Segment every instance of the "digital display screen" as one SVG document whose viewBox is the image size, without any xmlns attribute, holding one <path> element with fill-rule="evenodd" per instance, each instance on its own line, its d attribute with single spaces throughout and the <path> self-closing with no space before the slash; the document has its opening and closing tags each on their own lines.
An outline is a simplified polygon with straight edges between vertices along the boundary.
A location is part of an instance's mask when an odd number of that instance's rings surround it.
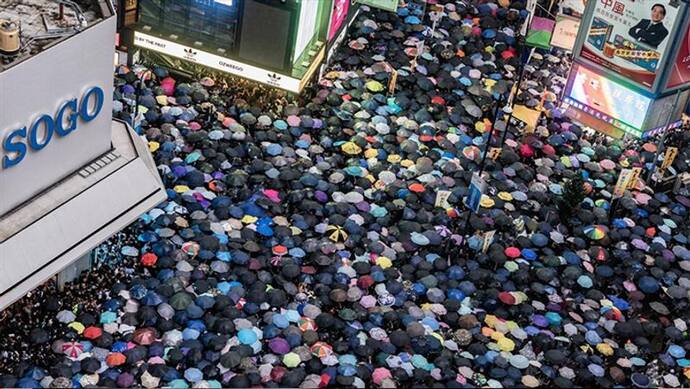
<svg viewBox="0 0 690 389">
<path fill-rule="evenodd" d="M 569 95 L 573 99 L 598 111 L 637 129 L 641 129 L 645 119 L 647 111 L 651 103 L 651 99 L 628 88 L 580 66 L 577 70 Z"/>
</svg>

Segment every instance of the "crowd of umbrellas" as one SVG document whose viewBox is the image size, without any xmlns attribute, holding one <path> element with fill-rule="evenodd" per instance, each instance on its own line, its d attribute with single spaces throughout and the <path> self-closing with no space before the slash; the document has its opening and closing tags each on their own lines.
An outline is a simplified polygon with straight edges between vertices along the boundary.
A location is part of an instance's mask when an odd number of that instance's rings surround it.
<svg viewBox="0 0 690 389">
<path fill-rule="evenodd" d="M 280 115 L 227 94 L 227 88 L 210 78 L 180 83 L 163 68 L 153 68 L 139 99 L 143 132 L 168 191 L 168 200 L 141 217 L 109 251 L 125 259 L 96 269 L 61 293 L 45 286 L 4 312 L 0 332 L 0 387 L 170 387 L 174 388 L 267 387 L 518 387 L 556 386 L 687 387 L 690 383 L 690 341 L 687 336 L 690 263 L 687 190 L 656 194 L 641 179 L 616 200 L 612 195 L 621 168 L 642 167 L 645 178 L 657 151 L 653 143 L 615 141 L 588 133 L 562 116 L 556 107 L 570 60 L 560 52 L 533 54 L 517 102 L 546 111 L 531 135 L 511 125 L 501 148 L 502 130 L 492 131 L 496 104 L 507 96 L 521 68 L 517 32 L 526 15 L 523 3 L 438 1 L 444 10 L 433 31 L 429 15 L 439 9 L 411 0 L 394 13 L 363 8 L 323 78 L 313 87 L 312 98 L 302 104 L 285 104 Z M 117 68 L 114 113 L 125 116 L 136 103 L 135 82 L 148 68 Z M 490 147 L 501 147 L 500 155 L 485 159 L 483 169 L 487 188 L 476 214 L 463 205 L 471 178 Z M 564 205 L 570 181 L 582 178 L 581 203 Z M 671 171 L 686 171 L 687 147 L 682 147 Z M 394 92 L 388 91 L 392 69 L 398 73 Z"/>
</svg>

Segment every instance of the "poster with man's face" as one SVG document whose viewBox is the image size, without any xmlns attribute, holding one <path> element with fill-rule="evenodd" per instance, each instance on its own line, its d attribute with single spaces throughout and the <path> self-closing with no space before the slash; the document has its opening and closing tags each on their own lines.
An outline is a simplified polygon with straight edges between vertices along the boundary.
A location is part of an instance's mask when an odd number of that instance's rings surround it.
<svg viewBox="0 0 690 389">
<path fill-rule="evenodd" d="M 647 88 L 651 88 L 657 75 L 657 69 L 671 44 L 669 37 L 674 27 L 680 4 L 679 0 L 591 0 L 596 2 L 593 14 L 588 26 L 587 35 L 579 56 L 607 68 Z"/>
</svg>

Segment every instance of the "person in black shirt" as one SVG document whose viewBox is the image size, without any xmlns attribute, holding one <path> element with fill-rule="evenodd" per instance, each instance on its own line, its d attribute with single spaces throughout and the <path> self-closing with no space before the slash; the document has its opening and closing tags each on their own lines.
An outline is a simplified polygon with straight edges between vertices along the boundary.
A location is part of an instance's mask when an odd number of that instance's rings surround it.
<svg viewBox="0 0 690 389">
<path fill-rule="evenodd" d="M 656 49 L 659 44 L 667 37 L 668 31 L 665 27 L 662 22 L 666 14 L 666 10 L 663 5 L 656 3 L 651 9 L 651 19 L 642 19 L 634 26 L 629 31 L 629 35 L 642 43 L 644 43 Z"/>
</svg>

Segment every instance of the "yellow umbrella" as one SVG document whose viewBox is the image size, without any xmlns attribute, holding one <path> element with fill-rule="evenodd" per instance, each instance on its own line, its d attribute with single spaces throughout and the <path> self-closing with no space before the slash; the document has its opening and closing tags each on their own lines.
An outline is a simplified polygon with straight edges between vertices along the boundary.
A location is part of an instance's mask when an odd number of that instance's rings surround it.
<svg viewBox="0 0 690 389">
<path fill-rule="evenodd" d="M 328 235 L 329 239 L 335 242 L 344 241 L 348 238 L 348 235 L 342 227 L 334 225 L 330 225 L 326 228 L 326 232 Z"/>
<path fill-rule="evenodd" d="M 362 151 L 361 147 L 360 147 L 356 144 L 353 142 L 345 142 L 341 147 L 341 148 L 346 154 L 353 155 L 360 154 Z"/>
<path fill-rule="evenodd" d="M 384 86 L 379 82 L 373 80 L 366 83 L 366 87 L 369 91 L 376 92 L 380 92 L 384 90 Z"/>
</svg>

